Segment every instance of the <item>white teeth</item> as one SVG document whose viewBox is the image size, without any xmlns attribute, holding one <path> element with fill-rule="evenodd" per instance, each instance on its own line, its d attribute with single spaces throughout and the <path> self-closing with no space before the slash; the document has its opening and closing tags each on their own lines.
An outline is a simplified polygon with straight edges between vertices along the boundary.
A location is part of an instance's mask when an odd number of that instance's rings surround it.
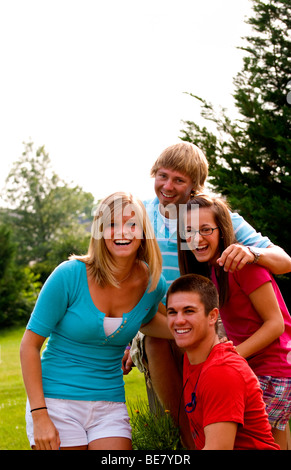
<svg viewBox="0 0 291 470">
<path fill-rule="evenodd" d="M 198 251 L 202 251 L 207 249 L 208 247 L 206 244 L 205 246 L 202 246 L 196 247 L 197 252 Z"/>
<path fill-rule="evenodd" d="M 190 329 L 178 329 L 180 330 L 176 330 L 177 335 L 178 334 L 182 334 L 186 333 L 190 331 Z"/>
<path fill-rule="evenodd" d="M 174 195 L 168 194 L 161 192 L 162 195 L 167 198 L 172 198 L 173 196 Z"/>
<path fill-rule="evenodd" d="M 131 243 L 131 240 L 121 239 L 119 240 L 115 240 L 114 243 L 118 245 L 127 245 Z"/>
</svg>

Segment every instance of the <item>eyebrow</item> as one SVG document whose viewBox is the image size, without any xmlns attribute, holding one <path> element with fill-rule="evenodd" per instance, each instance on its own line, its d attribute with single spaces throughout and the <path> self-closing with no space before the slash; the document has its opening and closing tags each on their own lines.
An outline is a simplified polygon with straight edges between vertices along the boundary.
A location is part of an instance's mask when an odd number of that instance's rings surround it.
<svg viewBox="0 0 291 470">
<path fill-rule="evenodd" d="M 179 179 L 186 180 L 186 176 L 182 175 L 175 175 L 174 174 L 173 179 Z M 164 175 L 168 175 L 167 171 L 161 170 L 157 170 L 157 174 L 160 173 L 158 174 Z"/>
<path fill-rule="evenodd" d="M 201 225 L 200 228 L 209 227 L 211 228 L 211 224 L 209 223 L 205 223 Z M 192 225 L 187 225 L 186 228 L 192 228 Z"/>
<path fill-rule="evenodd" d="M 185 305 L 187 306 L 183 306 L 183 310 L 186 309 L 193 308 L 191 309 L 196 309 L 197 307 L 193 305 L 187 305 L 189 306 Z M 169 307 L 168 306 L 167 311 L 170 310 L 176 311 L 177 310 L 173 307 Z"/>
<path fill-rule="evenodd" d="M 168 312 L 172 311 L 170 312 L 176 312 L 176 310 L 172 307 L 167 307 L 166 311 Z"/>
</svg>

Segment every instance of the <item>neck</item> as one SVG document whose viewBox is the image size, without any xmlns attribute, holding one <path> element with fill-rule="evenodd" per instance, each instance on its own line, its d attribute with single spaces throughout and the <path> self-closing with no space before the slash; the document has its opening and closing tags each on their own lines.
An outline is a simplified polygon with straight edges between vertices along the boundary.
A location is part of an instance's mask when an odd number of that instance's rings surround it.
<svg viewBox="0 0 291 470">
<path fill-rule="evenodd" d="M 186 350 L 187 355 L 190 363 L 192 365 L 197 365 L 201 363 L 205 362 L 214 346 L 216 346 L 220 342 L 217 334 L 215 332 L 214 334 L 210 336 L 202 343 L 201 343 L 195 348 L 191 350 Z"/>
<path fill-rule="evenodd" d="M 121 283 L 129 279 L 133 272 L 134 268 L 139 261 L 139 260 L 135 258 L 131 263 L 128 259 L 118 262 L 118 269 L 115 275 L 116 280 L 120 283 Z"/>
</svg>

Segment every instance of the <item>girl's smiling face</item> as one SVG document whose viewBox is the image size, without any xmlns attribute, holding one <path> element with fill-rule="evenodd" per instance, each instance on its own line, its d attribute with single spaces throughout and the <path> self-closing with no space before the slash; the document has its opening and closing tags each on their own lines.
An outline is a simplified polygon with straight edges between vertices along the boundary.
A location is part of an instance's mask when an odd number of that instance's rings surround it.
<svg viewBox="0 0 291 470">
<path fill-rule="evenodd" d="M 189 247 L 193 253 L 196 258 L 198 262 L 207 262 L 212 265 L 216 265 L 216 261 L 220 256 L 219 242 L 220 238 L 220 229 L 217 229 L 217 225 L 214 214 L 210 208 L 204 208 L 199 207 L 199 230 L 210 228 L 215 230 L 209 235 L 202 235 L 197 232 L 195 234 L 191 234 L 186 240 Z M 187 222 L 186 233 L 193 231 L 191 224 L 191 215 L 189 210 L 187 216 Z"/>
<path fill-rule="evenodd" d="M 120 214 L 115 217 L 104 229 L 104 239 L 107 247 L 112 256 L 117 257 L 128 257 L 136 254 L 141 244 L 141 241 L 143 237 L 143 230 L 136 218 L 130 215 Z"/>
</svg>

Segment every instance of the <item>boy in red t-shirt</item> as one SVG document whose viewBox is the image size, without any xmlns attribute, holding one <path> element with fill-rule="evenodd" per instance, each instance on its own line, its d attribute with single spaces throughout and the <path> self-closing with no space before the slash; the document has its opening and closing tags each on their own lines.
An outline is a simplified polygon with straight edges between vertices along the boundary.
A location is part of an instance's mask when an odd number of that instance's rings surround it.
<svg viewBox="0 0 291 470">
<path fill-rule="evenodd" d="M 171 284 L 167 294 L 167 310 L 168 326 L 178 346 L 185 350 L 183 379 L 185 410 L 188 415 L 192 435 L 197 449 L 212 450 L 278 450 L 281 448 L 274 442 L 260 387 L 257 377 L 250 368 L 246 360 L 241 357 L 230 343 L 220 343 L 217 334 L 218 302 L 218 293 L 212 281 L 200 275 L 189 274 L 179 278 Z"/>
</svg>

